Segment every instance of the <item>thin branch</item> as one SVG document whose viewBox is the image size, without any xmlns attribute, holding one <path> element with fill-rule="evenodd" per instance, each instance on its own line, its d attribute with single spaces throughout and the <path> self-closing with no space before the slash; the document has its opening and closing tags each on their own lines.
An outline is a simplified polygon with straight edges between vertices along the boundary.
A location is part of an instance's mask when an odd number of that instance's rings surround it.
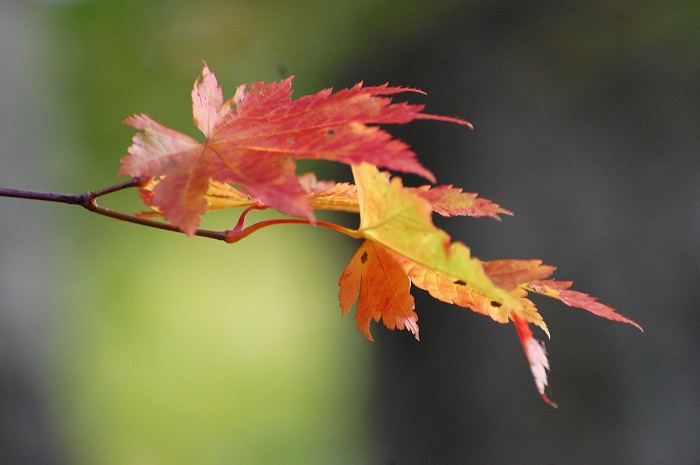
<svg viewBox="0 0 700 465">
<path fill-rule="evenodd" d="M 108 209 L 95 204 L 94 209 L 89 210 L 95 213 L 115 219 L 140 225 L 159 229 L 184 234 L 181 230 L 171 224 L 159 221 L 151 220 L 128 214 Z M 193 235 L 224 241 L 226 240 L 226 232 L 222 231 L 216 231 L 201 229 L 196 229 Z"/>
<path fill-rule="evenodd" d="M 68 204 L 85 206 L 88 193 L 82 194 L 64 194 L 51 192 L 33 191 L 14 189 L 0 188 L 0 197 L 7 197 L 28 199 L 62 203 Z"/>
<path fill-rule="evenodd" d="M 92 194 L 94 198 L 95 198 L 121 190 L 134 187 L 143 187 L 146 182 L 148 178 L 142 177 L 135 177 L 123 183 L 96 191 L 92 192 L 88 192 L 87 194 Z"/>
<path fill-rule="evenodd" d="M 0 197 L 10 197 L 53 202 L 71 205 L 78 205 L 94 213 L 122 221 L 173 232 L 183 233 L 180 229 L 168 223 L 144 218 L 134 215 L 108 209 L 97 204 L 97 198 L 118 191 L 143 185 L 146 179 L 136 177 L 126 182 L 95 191 L 89 191 L 78 194 L 72 194 L 0 188 Z M 282 224 L 299 224 L 316 225 L 328 228 L 354 238 L 360 238 L 361 234 L 357 231 L 329 222 L 295 218 L 283 218 L 261 221 L 244 228 L 244 222 L 247 214 L 252 210 L 265 210 L 267 206 L 255 205 L 243 211 L 234 229 L 225 231 L 216 231 L 201 229 L 195 230 L 194 235 L 202 237 L 234 243 L 265 227 Z"/>
<path fill-rule="evenodd" d="M 96 207 L 95 198 L 121 190 L 138 186 L 143 182 L 143 179 L 137 177 L 123 183 L 96 191 L 90 191 L 79 194 L 69 194 L 50 192 L 24 190 L 16 189 L 0 188 L 0 197 L 9 197 L 63 203 L 73 205 L 79 205 L 89 210 L 93 211 Z"/>
<path fill-rule="evenodd" d="M 78 194 L 69 194 L 50 192 L 24 190 L 16 189 L 0 188 L 0 197 L 8 197 L 62 203 L 70 205 L 78 205 L 92 212 L 115 219 L 140 225 L 174 232 L 183 233 L 179 229 L 167 223 L 147 219 L 109 209 L 98 205 L 96 199 L 101 196 L 122 190 L 139 186 L 143 183 L 145 179 L 136 177 L 126 182 L 95 191 L 89 191 Z M 226 232 L 197 229 L 194 235 L 224 241 L 226 237 Z"/>
</svg>

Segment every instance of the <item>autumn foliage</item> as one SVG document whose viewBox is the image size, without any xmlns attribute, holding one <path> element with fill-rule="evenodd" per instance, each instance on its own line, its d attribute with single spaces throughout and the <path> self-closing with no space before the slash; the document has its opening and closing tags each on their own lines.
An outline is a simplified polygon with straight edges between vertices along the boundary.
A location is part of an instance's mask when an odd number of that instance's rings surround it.
<svg viewBox="0 0 700 465">
<path fill-rule="evenodd" d="M 244 208 L 238 223 L 225 234 L 227 242 L 236 242 L 262 227 L 288 223 L 305 223 L 328 227 L 362 241 L 340 278 L 340 306 L 344 316 L 357 304 L 355 317 L 360 331 L 371 340 L 371 321 L 382 322 L 388 328 L 408 329 L 418 340 L 419 328 L 411 284 L 428 292 L 435 299 L 469 309 L 501 323 L 513 322 L 527 357 L 538 391 L 546 401 L 548 361 L 543 343 L 534 339 L 529 324 L 539 327 L 549 336 L 549 330 L 528 294 L 533 293 L 549 296 L 607 319 L 640 326 L 594 298 L 570 289 L 571 283 L 550 278 L 555 268 L 534 260 L 512 260 L 482 261 L 471 255 L 470 249 L 433 224 L 433 212 L 446 217 L 461 216 L 498 218 L 513 213 L 488 200 L 449 185 L 406 187 L 398 176 L 391 176 L 386 170 L 417 174 L 434 184 L 435 176 L 419 162 L 413 150 L 376 125 L 407 123 L 417 119 L 437 120 L 472 126 L 460 119 L 422 113 L 423 106 L 391 101 L 396 94 L 421 91 L 402 87 L 357 85 L 334 93 L 328 89 L 292 101 L 292 77 L 279 82 L 240 85 L 232 98 L 226 101 L 213 73 L 205 66 L 192 91 L 194 123 L 205 137 L 204 143 L 164 126 L 145 115 L 132 116 L 124 122 L 138 130 L 123 160 L 120 175 L 142 178 L 140 195 L 151 211 L 140 214 L 144 217 L 160 216 L 190 237 L 195 236 L 202 215 L 211 209 Z M 354 184 L 317 180 L 313 173 L 297 174 L 296 159 L 324 159 L 351 166 Z M 316 220 L 313 210 L 329 210 L 359 213 L 359 226 L 356 230 Z M 271 208 L 289 216 L 243 227 L 248 211 Z"/>
</svg>

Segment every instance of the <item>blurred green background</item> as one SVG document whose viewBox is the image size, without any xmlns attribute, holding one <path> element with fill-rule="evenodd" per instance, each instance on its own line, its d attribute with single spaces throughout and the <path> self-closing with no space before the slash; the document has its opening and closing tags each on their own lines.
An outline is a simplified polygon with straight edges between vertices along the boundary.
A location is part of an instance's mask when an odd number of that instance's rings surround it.
<svg viewBox="0 0 700 465">
<path fill-rule="evenodd" d="M 81 464 L 363 463 L 371 431 L 366 415 L 371 376 L 368 342 L 356 333 L 352 318 L 340 319 L 336 282 L 352 252 L 352 243 L 329 231 L 290 226 L 265 230 L 236 245 L 226 245 L 118 223 L 70 208 L 3 201 L 3 327 L 15 358 L 7 366 L 33 367 L 27 392 L 47 409 L 37 414 L 46 435 L 7 433 L 3 439 L 7 451 L 22 451 L 22 440 L 41 460 Z M 449 7 L 449 3 L 424 11 L 416 22 L 420 2 L 88 1 L 3 2 L 0 8 L 2 26 L 3 110 L 2 184 L 9 187 L 72 192 L 111 186 L 134 130 L 119 124 L 132 113 L 145 112 L 172 127 L 195 136 L 189 91 L 205 60 L 216 74 L 228 99 L 240 83 L 277 80 L 295 73 L 295 96 L 335 85 L 342 62 L 359 59 L 377 43 L 414 34 Z M 135 191 L 102 198 L 103 205 L 126 211 L 141 209 Z M 205 228 L 226 228 L 235 224 L 235 215 L 226 212 L 206 221 Z M 21 399 L 7 393 L 4 405 L 17 405 Z"/>
<path fill-rule="evenodd" d="M 540 402 L 513 329 L 415 293 L 422 340 L 373 325 L 374 345 L 357 333 L 353 318 L 340 318 L 336 282 L 357 244 L 327 230 L 290 226 L 265 229 L 233 246 L 120 223 L 72 207 L 0 198 L 0 463 L 25 464 L 444 464 L 696 464 L 700 453 L 700 318 L 700 131 L 700 5 L 696 0 L 488 1 L 113 1 L 0 1 L 0 186 L 74 193 L 112 185 L 134 130 L 119 123 L 133 113 L 145 112 L 168 126 L 198 137 L 191 118 L 190 89 L 205 59 L 230 97 L 238 84 L 294 76 L 295 97 L 327 87 L 343 88 L 360 81 L 421 87 L 429 96 L 416 98 L 429 112 L 463 117 L 476 124 L 473 133 L 452 125 L 423 122 L 388 129 L 411 144 L 441 183 L 454 183 L 513 210 L 516 215 L 503 221 L 435 220 L 482 258 L 540 258 L 559 268 L 556 274 L 644 325 L 644 335 L 550 301 L 537 301 L 553 335 L 548 344 L 557 412 Z M 141 209 L 134 192 L 105 197 L 100 203 L 129 212 Z M 206 219 L 205 226 L 218 229 L 231 226 L 236 215 L 222 211 Z M 327 178 L 348 179 L 348 169 L 328 163 L 317 166 Z"/>
</svg>

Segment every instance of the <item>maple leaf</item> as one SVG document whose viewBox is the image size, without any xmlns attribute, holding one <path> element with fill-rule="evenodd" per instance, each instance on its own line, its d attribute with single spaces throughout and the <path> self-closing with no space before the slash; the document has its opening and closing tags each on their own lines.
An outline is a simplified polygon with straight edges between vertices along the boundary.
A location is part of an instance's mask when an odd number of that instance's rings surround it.
<svg viewBox="0 0 700 465">
<path fill-rule="evenodd" d="M 538 280 L 527 283 L 520 283 L 517 289 L 523 293 L 521 300 L 523 307 L 522 311 L 515 311 L 511 316 L 516 326 L 517 332 L 530 365 L 534 380 L 539 393 L 545 401 L 555 407 L 557 406 L 549 397 L 546 392 L 548 386 L 547 375 L 549 364 L 543 342 L 535 340 L 527 322 L 536 324 L 545 330 L 549 337 L 549 332 L 543 324 L 538 324 L 537 313 L 533 303 L 523 297 L 526 292 L 534 292 L 558 299 L 570 306 L 584 309 L 598 316 L 611 320 L 630 324 L 643 331 L 642 327 L 632 320 L 619 314 L 612 308 L 597 301 L 597 299 L 581 292 L 569 290 L 573 282 L 550 280 Z M 522 278 L 514 281 L 526 281 L 526 275 L 518 275 Z M 509 280 L 509 286 L 514 282 Z M 533 308 L 537 316 L 533 314 Z"/>
<path fill-rule="evenodd" d="M 150 205 L 160 211 L 163 217 L 191 237 L 208 205 L 206 198 L 210 180 L 236 185 L 257 201 L 288 214 L 313 219 L 313 210 L 307 194 L 295 172 L 296 166 L 293 159 L 325 159 L 349 164 L 370 163 L 376 166 L 420 175 L 434 182 L 433 174 L 422 166 L 408 146 L 372 124 L 402 124 L 417 119 L 441 120 L 470 125 L 464 120 L 421 113 L 423 106 L 404 103 L 392 103 L 391 95 L 406 92 L 421 92 L 414 89 L 384 85 L 364 87 L 361 83 L 351 88 L 334 93 L 329 89 L 291 101 L 291 77 L 279 82 L 239 86 L 233 98 L 226 101 L 213 73 L 204 65 L 201 78 L 196 79 L 192 92 L 194 123 L 207 139 L 202 144 L 190 137 L 161 125 L 146 115 L 137 115 L 126 119 L 125 123 L 139 130 L 122 161 L 120 175 L 160 177 L 160 182 L 154 188 Z"/>
<path fill-rule="evenodd" d="M 405 258 L 399 258 L 400 264 L 410 278 L 415 286 L 429 292 L 431 296 L 438 300 L 473 310 L 474 312 L 489 316 L 495 321 L 502 323 L 507 323 L 511 321 L 513 308 L 508 308 L 481 292 L 469 283 L 452 277 L 438 271 L 411 261 Z M 549 335 L 547 327 L 533 303 L 524 297 L 528 294 L 517 286 L 535 279 L 547 278 L 555 268 L 542 265 L 540 260 L 499 260 L 482 263 L 484 271 L 494 284 L 507 293 L 513 299 L 517 301 L 519 310 L 526 320 L 537 325 Z"/>
<path fill-rule="evenodd" d="M 430 203 L 403 187 L 401 179 L 397 177 L 390 178 L 372 165 L 365 163 L 352 167 L 357 187 L 360 210 L 360 232 L 362 236 L 386 247 L 414 262 L 451 277 L 468 283 L 484 295 L 507 306 L 519 306 L 503 290 L 494 285 L 485 272 L 481 261 L 471 256 L 469 248 L 460 242 L 452 242 L 448 234 L 434 225 L 431 216 L 432 208 Z"/>
<path fill-rule="evenodd" d="M 513 215 L 510 211 L 487 199 L 480 198 L 474 193 L 468 193 L 449 185 L 430 186 L 426 185 L 415 188 L 409 187 L 405 189 L 429 202 L 433 211 L 443 216 L 453 216 L 490 217 L 500 220 L 499 214 Z M 307 194 L 313 209 L 342 211 L 354 213 L 359 213 L 359 204 L 356 185 L 349 183 L 318 180 L 312 171 L 298 176 L 300 184 Z M 226 183 L 210 180 L 205 197 L 207 211 L 258 205 L 265 208 L 264 203 Z M 163 215 L 153 204 L 153 190 L 160 181 L 154 180 L 140 189 L 143 202 L 153 210 L 137 214 L 142 217 L 154 217 Z"/>
<path fill-rule="evenodd" d="M 414 311 L 415 304 L 410 292 L 411 281 L 397 261 L 397 254 L 367 239 L 360 247 L 349 262 L 340 279 L 340 300 L 343 315 L 347 314 L 354 302 L 359 298 L 356 314 L 359 329 L 368 339 L 373 340 L 370 331 L 370 322 L 373 318 L 377 322 L 382 319 L 386 327 L 393 330 L 396 326 L 400 329 L 408 328 L 419 340 L 418 318 Z"/>
<path fill-rule="evenodd" d="M 490 217 L 500 220 L 499 214 L 503 214 L 512 215 L 512 212 L 503 208 L 489 200 L 481 198 L 477 198 L 477 194 L 462 192 L 462 188 L 456 188 L 450 185 L 444 185 L 433 187 L 426 185 L 411 190 L 430 203 L 433 211 L 443 216 L 449 217 L 453 216 Z"/>
<path fill-rule="evenodd" d="M 528 283 L 524 288 L 528 291 L 533 292 L 555 298 L 570 306 L 580 308 L 588 311 L 600 317 L 610 320 L 630 324 L 642 331 L 644 330 L 638 323 L 616 312 L 614 308 L 608 306 L 597 301 L 597 298 L 588 295 L 577 291 L 569 290 L 572 284 L 572 281 L 567 281 L 545 280 L 546 281 L 536 281 Z"/>
<path fill-rule="evenodd" d="M 447 217 L 455 216 L 490 217 L 500 220 L 499 214 L 513 215 L 512 213 L 487 199 L 477 198 L 478 194 L 465 192 L 450 185 L 431 186 L 427 185 L 415 188 L 405 187 L 406 191 L 410 192 L 425 200 L 430 204 L 432 211 Z M 359 202 L 356 185 L 348 183 L 335 183 L 323 189 L 314 189 L 311 199 L 314 209 L 338 210 L 359 213 Z"/>
<path fill-rule="evenodd" d="M 469 258 L 467 247 L 449 243 L 449 235 L 434 227 L 429 218 L 432 205 L 414 190 L 403 187 L 398 178 L 390 179 L 373 167 L 362 165 L 353 169 L 357 184 L 360 204 L 361 223 L 359 231 L 366 240 L 347 266 L 339 282 L 341 308 L 344 316 L 359 297 L 356 317 L 359 329 L 371 340 L 369 327 L 371 320 L 382 321 L 390 329 L 407 327 L 418 338 L 418 319 L 410 292 L 411 284 L 427 291 L 436 299 L 470 309 L 502 323 L 513 322 L 529 364 L 535 385 L 542 398 L 552 406 L 557 407 L 547 394 L 549 363 L 544 343 L 534 338 L 528 323 L 536 324 L 549 337 L 549 329 L 533 302 L 526 298 L 528 290 L 560 299 L 568 305 L 580 307 L 606 318 L 640 326 L 589 296 L 569 289 L 571 282 L 546 280 L 556 269 L 537 260 L 500 260 L 484 262 Z M 435 258 L 453 250 L 465 253 L 461 257 L 462 267 L 459 273 L 449 266 L 449 258 Z M 375 205 L 368 213 L 365 207 L 380 198 L 383 202 L 381 206 Z M 424 253 L 429 250 L 436 255 L 430 260 Z M 458 278 L 469 275 L 466 279 Z"/>
<path fill-rule="evenodd" d="M 344 315 L 360 295 L 357 310 L 357 319 L 361 330 L 370 338 L 368 328 L 370 319 L 383 319 L 385 325 L 393 327 L 397 312 L 395 308 L 387 309 L 388 320 L 382 312 L 390 296 L 389 290 L 396 295 L 409 296 L 410 283 L 427 290 L 435 297 L 471 308 L 481 308 L 487 304 L 505 314 L 522 306 L 518 298 L 495 285 L 487 275 L 481 261 L 471 256 L 468 247 L 458 242 L 452 242 L 448 234 L 434 225 L 431 217 L 432 205 L 415 190 L 403 187 L 400 177 L 390 178 L 371 164 L 353 165 L 357 190 L 360 215 L 359 236 L 367 239 L 345 270 L 340 281 L 340 302 Z M 402 319 L 413 318 L 413 300 L 404 300 Z M 441 294 L 441 288 L 452 289 L 454 296 L 448 298 Z M 370 284 L 382 289 L 376 293 L 360 290 L 369 288 Z M 365 262 L 358 263 L 358 256 L 374 260 L 364 267 Z M 410 328 L 417 337 L 416 316 Z M 375 263 L 391 264 L 380 268 Z M 411 314 L 405 311 L 410 307 Z"/>
<path fill-rule="evenodd" d="M 357 213 L 359 209 L 355 185 L 348 183 L 337 183 L 330 181 L 318 181 L 314 173 L 306 173 L 298 177 L 301 186 L 307 194 L 312 208 L 316 209 L 341 211 Z M 212 211 L 226 209 L 256 206 L 265 207 L 260 200 L 245 193 L 226 183 L 210 180 L 204 198 L 206 202 L 206 211 Z M 137 213 L 137 216 L 148 218 L 163 216 L 158 207 L 153 205 L 153 190 L 159 181 L 155 180 L 138 190 L 145 205 L 149 207 L 151 211 Z"/>
</svg>

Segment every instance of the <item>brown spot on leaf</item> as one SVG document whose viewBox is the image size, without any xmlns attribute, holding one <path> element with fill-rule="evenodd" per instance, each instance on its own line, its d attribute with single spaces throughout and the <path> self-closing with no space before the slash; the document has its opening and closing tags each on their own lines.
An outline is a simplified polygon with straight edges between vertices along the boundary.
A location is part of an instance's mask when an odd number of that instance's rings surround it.
<svg viewBox="0 0 700 465">
<path fill-rule="evenodd" d="M 494 301 L 490 301 L 490 305 L 495 308 L 497 308 L 501 307 L 502 304 L 498 302 Z"/>
<path fill-rule="evenodd" d="M 465 286 L 466 284 L 466 282 L 462 280 L 458 280 L 453 283 L 455 284 Z"/>
<path fill-rule="evenodd" d="M 361 257 L 361 263 L 364 264 L 365 264 L 368 258 L 367 252 L 364 252 L 362 256 Z"/>
</svg>

